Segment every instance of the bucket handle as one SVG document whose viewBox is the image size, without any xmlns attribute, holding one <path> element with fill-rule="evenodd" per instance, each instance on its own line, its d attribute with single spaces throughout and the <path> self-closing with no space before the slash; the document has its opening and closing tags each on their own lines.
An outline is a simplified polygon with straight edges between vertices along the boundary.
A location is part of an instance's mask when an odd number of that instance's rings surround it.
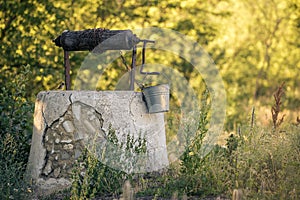
<svg viewBox="0 0 300 200">
<path fill-rule="evenodd" d="M 142 91 L 144 91 L 142 90 L 146 87 L 144 83 L 145 80 L 149 74 L 146 74 L 141 81 L 139 81 L 135 80 L 135 82 Z M 165 77 L 167 79 L 169 78 L 163 73 L 159 73 L 159 75 L 161 75 Z M 162 84 L 170 84 L 168 82 L 166 83 L 159 83 Z"/>
</svg>

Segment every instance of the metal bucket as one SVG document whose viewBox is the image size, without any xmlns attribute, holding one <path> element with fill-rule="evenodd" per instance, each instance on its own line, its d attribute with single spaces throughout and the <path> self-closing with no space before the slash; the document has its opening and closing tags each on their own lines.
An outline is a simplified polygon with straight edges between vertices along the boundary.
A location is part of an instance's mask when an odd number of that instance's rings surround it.
<svg viewBox="0 0 300 200">
<path fill-rule="evenodd" d="M 153 86 L 143 88 L 143 93 L 149 113 L 153 113 L 166 112 L 169 110 L 169 85 L 167 84 L 163 84 L 159 85 Z"/>
</svg>

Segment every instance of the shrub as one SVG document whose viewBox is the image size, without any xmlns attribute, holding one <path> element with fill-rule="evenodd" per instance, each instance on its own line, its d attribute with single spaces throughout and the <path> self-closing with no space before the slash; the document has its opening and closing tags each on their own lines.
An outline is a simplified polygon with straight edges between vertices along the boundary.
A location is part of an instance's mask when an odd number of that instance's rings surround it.
<svg viewBox="0 0 300 200">
<path fill-rule="evenodd" d="M 24 175 L 29 155 L 32 123 L 32 118 L 33 104 L 26 100 L 25 94 L 26 92 L 26 84 L 30 78 L 30 67 L 28 65 L 23 67 L 21 73 L 16 76 L 11 80 L 7 80 L 6 85 L 0 87 L 0 152 L 0 191 L 1 189 L 0 199 L 5 199 L 15 197 L 19 197 L 23 193 L 25 189 L 23 177 Z"/>
</svg>

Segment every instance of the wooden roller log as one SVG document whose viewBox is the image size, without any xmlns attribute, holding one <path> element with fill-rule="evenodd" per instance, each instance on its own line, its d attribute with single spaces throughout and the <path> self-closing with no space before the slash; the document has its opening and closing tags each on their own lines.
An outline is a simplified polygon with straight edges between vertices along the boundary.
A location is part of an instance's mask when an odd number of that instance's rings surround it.
<svg viewBox="0 0 300 200">
<path fill-rule="evenodd" d="M 129 50 L 133 48 L 133 46 L 137 44 L 140 40 L 135 34 L 133 34 L 131 30 L 111 30 L 98 28 L 96 29 L 90 29 L 79 31 L 65 31 L 55 39 L 53 41 L 57 46 L 61 47 L 66 51 L 85 51 L 102 52 L 108 50 Z"/>
</svg>

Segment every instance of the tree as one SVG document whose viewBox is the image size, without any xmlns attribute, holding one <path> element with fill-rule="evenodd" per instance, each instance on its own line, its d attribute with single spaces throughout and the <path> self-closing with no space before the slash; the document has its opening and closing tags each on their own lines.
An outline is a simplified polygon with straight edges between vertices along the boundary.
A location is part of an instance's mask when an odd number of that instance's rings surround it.
<svg viewBox="0 0 300 200">
<path fill-rule="evenodd" d="M 271 96 L 277 86 L 285 81 L 290 90 L 287 94 L 288 100 L 286 103 L 293 109 L 297 108 L 296 99 L 299 99 L 299 90 L 296 85 L 299 80 L 299 56 L 300 51 L 299 46 L 299 28 L 296 21 L 299 10 L 297 1 L 287 1 L 266 0 L 262 1 L 251 1 L 235 2 L 231 1 L 227 4 L 227 8 L 231 10 L 232 16 L 223 20 L 224 25 L 221 29 L 224 34 L 216 39 L 213 46 L 217 47 L 219 52 L 225 52 L 218 62 L 224 78 L 227 90 L 229 106 L 228 114 L 231 128 L 233 124 L 241 122 L 246 116 L 242 114 L 241 110 L 250 110 L 252 106 L 267 105 L 271 103 Z"/>
</svg>

